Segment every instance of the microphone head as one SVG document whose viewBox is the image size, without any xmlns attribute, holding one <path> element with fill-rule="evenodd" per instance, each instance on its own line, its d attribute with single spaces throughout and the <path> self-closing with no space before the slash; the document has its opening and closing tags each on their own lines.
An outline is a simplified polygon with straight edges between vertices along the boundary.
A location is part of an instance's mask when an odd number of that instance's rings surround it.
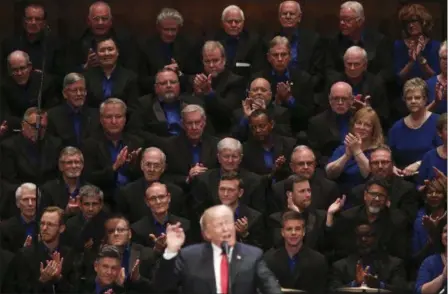
<svg viewBox="0 0 448 294">
<path fill-rule="evenodd" d="M 223 241 L 221 244 L 221 248 L 223 251 L 224 252 L 227 254 L 229 250 L 229 246 L 227 241 Z"/>
</svg>

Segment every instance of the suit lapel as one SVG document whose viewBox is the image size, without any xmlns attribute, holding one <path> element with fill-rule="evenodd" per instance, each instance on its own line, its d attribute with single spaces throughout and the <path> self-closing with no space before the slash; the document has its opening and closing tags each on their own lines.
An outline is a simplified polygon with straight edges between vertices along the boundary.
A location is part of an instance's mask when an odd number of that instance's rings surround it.
<svg viewBox="0 0 448 294">
<path fill-rule="evenodd" d="M 112 78 L 112 92 L 111 90 L 112 97 L 117 97 L 122 96 L 120 95 L 124 93 L 124 87 L 125 89 L 127 79 L 126 78 L 124 69 L 117 65 L 117 66 L 114 71 Z"/>
<path fill-rule="evenodd" d="M 131 246 L 129 261 L 128 268 L 129 274 L 133 273 L 132 272 L 132 270 L 138 258 L 139 260 L 140 258 L 140 251 L 138 250 L 133 246 Z"/>
<path fill-rule="evenodd" d="M 95 97 L 100 98 L 100 101 L 97 101 L 99 105 L 104 99 L 105 98 L 103 92 L 103 82 L 104 74 L 101 69 L 102 68 L 94 68 L 92 71 L 92 82 L 90 86 L 92 92 L 94 96 Z"/>
<path fill-rule="evenodd" d="M 209 185 L 212 189 L 211 193 L 213 198 L 214 203 L 218 204 L 219 203 L 220 203 L 218 192 L 218 189 L 220 177 L 220 169 L 218 168 L 209 175 L 209 182 L 208 180 Z"/>
<path fill-rule="evenodd" d="M 201 265 L 202 265 L 200 269 L 197 270 L 202 271 L 201 277 L 204 278 L 204 279 L 210 288 L 211 291 L 208 293 L 217 293 L 216 284 L 216 278 L 214 269 L 214 265 L 213 250 L 210 243 L 206 243 L 205 245 L 204 243 Z"/>
<path fill-rule="evenodd" d="M 335 138 L 339 138 L 339 134 L 338 125 L 335 118 L 331 115 L 331 111 L 329 110 L 327 110 L 327 116 L 329 124 L 328 124 L 331 135 Z"/>
<path fill-rule="evenodd" d="M 155 98 L 153 105 L 152 104 L 152 109 L 154 113 L 154 114 L 159 122 L 167 122 L 165 114 L 161 106 L 159 101 L 156 99 Z"/>
<path fill-rule="evenodd" d="M 232 284 L 231 287 L 233 288 L 236 282 L 236 277 L 237 277 L 241 267 L 244 257 L 241 251 L 241 249 L 239 243 L 236 243 L 233 250 L 231 260 L 231 280 Z M 233 290 L 232 293 L 234 292 Z"/>
<path fill-rule="evenodd" d="M 243 31 L 240 35 L 240 38 L 238 44 L 237 50 L 235 56 L 235 62 L 239 61 L 240 60 L 245 60 L 247 55 L 248 55 L 249 45 L 250 38 L 247 32 Z"/>
</svg>

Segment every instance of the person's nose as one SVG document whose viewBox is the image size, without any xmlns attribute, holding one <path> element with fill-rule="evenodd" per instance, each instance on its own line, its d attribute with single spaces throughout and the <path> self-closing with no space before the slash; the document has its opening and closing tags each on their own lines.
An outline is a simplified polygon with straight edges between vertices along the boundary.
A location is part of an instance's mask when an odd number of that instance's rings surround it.
<svg viewBox="0 0 448 294">
<path fill-rule="evenodd" d="M 348 67 L 352 70 L 356 69 L 355 68 L 355 65 L 353 64 L 352 64 Z"/>
</svg>

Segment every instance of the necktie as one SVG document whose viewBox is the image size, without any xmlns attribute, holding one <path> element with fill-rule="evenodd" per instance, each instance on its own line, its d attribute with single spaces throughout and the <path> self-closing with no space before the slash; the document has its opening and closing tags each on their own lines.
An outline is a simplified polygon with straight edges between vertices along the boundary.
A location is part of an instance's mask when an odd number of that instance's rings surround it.
<svg viewBox="0 0 448 294">
<path fill-rule="evenodd" d="M 222 254 L 221 263 L 221 269 L 220 273 L 221 277 L 221 293 L 223 294 L 227 294 L 228 292 L 228 260 L 227 256 L 224 251 Z"/>
</svg>

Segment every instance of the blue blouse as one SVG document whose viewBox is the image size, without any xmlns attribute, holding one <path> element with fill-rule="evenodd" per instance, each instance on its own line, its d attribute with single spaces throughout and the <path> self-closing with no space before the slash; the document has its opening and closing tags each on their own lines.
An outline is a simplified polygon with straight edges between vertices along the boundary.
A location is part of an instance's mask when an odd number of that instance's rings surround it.
<svg viewBox="0 0 448 294">
<path fill-rule="evenodd" d="M 399 73 L 405 66 L 409 61 L 408 48 L 403 40 L 396 40 L 394 43 L 393 60 L 394 66 L 394 72 L 398 75 Z M 430 40 L 426 45 L 424 49 L 421 54 L 427 61 L 429 66 L 434 70 L 436 74 L 440 74 L 440 69 L 439 58 L 438 54 L 440 47 L 441 43 L 438 41 Z M 425 76 L 420 64 L 414 62 L 414 64 L 408 75 L 407 79 L 409 79 L 417 77 L 424 78 Z"/>
<path fill-rule="evenodd" d="M 422 294 L 422 286 L 427 283 L 438 277 L 443 272 L 444 266 L 441 255 L 440 254 L 436 254 L 428 257 L 423 261 L 419 269 L 415 285 L 415 292 L 418 294 Z M 444 284 L 446 287 L 446 280 Z"/>
<path fill-rule="evenodd" d="M 426 82 L 428 89 L 428 103 L 426 104 L 429 104 L 435 100 L 435 87 L 438 80 L 436 75 L 426 80 Z M 446 113 L 447 111 L 447 107 L 446 92 L 444 96 L 445 99 L 438 104 L 432 111 L 439 114 Z"/>
<path fill-rule="evenodd" d="M 447 175 L 447 160 L 442 158 L 438 153 L 436 148 L 435 148 L 424 154 L 421 165 L 419 169 L 418 180 L 418 185 L 423 185 L 425 179 L 429 179 L 429 180 L 433 179 L 435 175 L 433 168 L 434 166 L 446 175 Z"/>
<path fill-rule="evenodd" d="M 423 225 L 423 216 L 427 214 L 425 208 L 420 208 L 422 209 L 418 210 L 416 218 L 414 222 L 413 228 L 412 243 L 412 255 L 415 255 L 423 249 L 427 243 L 428 239 L 428 234 L 426 230 Z"/>
<path fill-rule="evenodd" d="M 358 165 L 353 155 L 347 162 L 341 174 L 336 180 L 340 188 L 342 194 L 350 192 L 352 188 L 356 186 L 365 182 L 367 180 L 362 176 Z M 338 159 L 345 154 L 345 145 L 340 145 L 333 153 L 331 157 L 328 162 L 330 163 Z M 370 161 L 371 150 L 367 150 L 363 152 Z"/>
<path fill-rule="evenodd" d="M 404 118 L 394 123 L 388 134 L 388 141 L 389 145 L 392 150 L 393 157 L 397 167 L 402 168 L 422 159 L 424 154 L 430 150 L 442 144 L 441 140 L 437 133 L 436 126 L 439 115 L 437 114 L 432 114 L 421 127 L 417 129 L 410 129 L 404 122 Z"/>
</svg>

